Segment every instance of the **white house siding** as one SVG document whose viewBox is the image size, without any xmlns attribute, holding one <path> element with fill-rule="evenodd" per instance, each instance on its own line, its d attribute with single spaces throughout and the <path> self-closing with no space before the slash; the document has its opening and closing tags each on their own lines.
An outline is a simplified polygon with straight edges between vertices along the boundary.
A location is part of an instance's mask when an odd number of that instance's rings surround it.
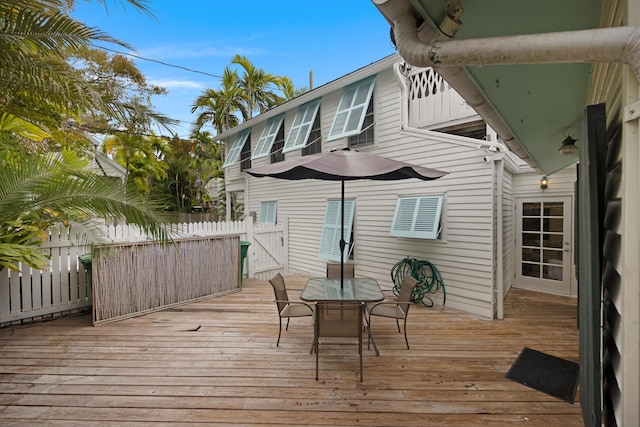
<svg viewBox="0 0 640 427">
<path fill-rule="evenodd" d="M 386 182 L 366 181 L 352 181 L 345 184 L 345 197 L 357 199 L 354 223 L 356 275 L 375 277 L 385 287 L 391 287 L 390 270 L 395 263 L 408 256 L 431 261 L 439 270 L 444 280 L 447 295 L 446 307 L 492 319 L 494 312 L 494 244 L 493 164 L 482 159 L 487 153 L 477 149 L 479 141 L 441 133 L 401 128 L 401 107 L 400 86 L 392 70 L 390 66 L 377 74 L 374 92 L 375 144 L 360 150 L 449 172 L 444 178 L 432 181 L 411 180 Z M 278 218 L 289 217 L 289 272 L 316 275 L 325 275 L 326 261 L 317 256 L 327 200 L 340 198 L 340 183 L 314 180 L 290 181 L 247 176 L 249 185 L 246 211 L 258 213 L 262 201 L 276 201 Z M 444 227 L 441 240 L 395 238 L 388 236 L 398 197 L 445 194 L 442 220 Z M 323 139 L 322 151 L 347 146 L 347 138 L 326 142 L 342 92 L 342 86 L 336 86 L 336 90 L 323 95 L 320 109 Z M 239 163 L 226 169 L 228 187 L 245 188 L 244 174 L 239 173 Z M 289 131 L 297 108 L 291 108 L 285 115 L 285 136 Z M 258 139 L 264 125 L 257 122 L 252 127 L 252 147 Z M 300 149 L 285 154 L 286 161 L 301 156 Z M 269 156 L 252 162 L 253 167 L 269 164 Z M 442 303 L 442 295 L 437 295 L 435 303 Z"/>
<path fill-rule="evenodd" d="M 515 278 L 515 253 L 514 249 L 516 237 L 515 236 L 515 205 L 513 185 L 513 173 L 505 168 L 503 183 L 503 192 L 502 196 L 503 210 L 503 221 L 502 225 L 503 229 L 503 255 L 503 295 L 506 295 L 509 289 L 513 286 Z"/>
<path fill-rule="evenodd" d="M 548 188 L 543 191 L 540 187 L 540 180 L 542 177 L 539 173 L 531 172 L 516 174 L 513 179 L 514 191 L 515 195 L 533 195 L 537 196 L 552 195 L 566 195 L 573 196 L 576 179 L 576 165 L 566 168 L 553 174 L 548 177 Z"/>
</svg>

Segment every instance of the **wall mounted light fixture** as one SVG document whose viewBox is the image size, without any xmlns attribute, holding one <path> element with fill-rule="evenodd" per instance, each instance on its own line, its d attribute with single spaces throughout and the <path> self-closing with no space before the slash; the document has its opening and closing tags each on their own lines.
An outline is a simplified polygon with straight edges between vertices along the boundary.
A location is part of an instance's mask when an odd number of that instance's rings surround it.
<svg viewBox="0 0 640 427">
<path fill-rule="evenodd" d="M 563 155 L 573 155 L 577 154 L 578 150 L 576 143 L 578 140 L 571 136 L 573 132 L 579 132 L 579 128 L 575 126 L 566 129 L 564 132 L 565 139 L 562 142 L 560 147 L 558 151 Z"/>
<path fill-rule="evenodd" d="M 563 155 L 575 155 L 578 151 L 578 147 L 574 144 L 578 141 L 574 139 L 569 135 L 563 141 L 559 149 L 559 152 Z"/>
<path fill-rule="evenodd" d="M 543 190 L 547 189 L 549 184 L 548 179 L 546 176 L 543 176 L 540 181 L 540 188 Z"/>
</svg>

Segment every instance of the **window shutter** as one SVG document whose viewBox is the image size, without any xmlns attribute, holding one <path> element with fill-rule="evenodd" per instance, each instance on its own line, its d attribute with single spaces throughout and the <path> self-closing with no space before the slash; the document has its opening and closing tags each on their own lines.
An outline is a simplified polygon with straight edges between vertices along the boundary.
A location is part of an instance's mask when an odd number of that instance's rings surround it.
<svg viewBox="0 0 640 427">
<path fill-rule="evenodd" d="M 402 237 L 428 239 L 437 239 L 442 209 L 443 195 L 435 196 L 413 197 L 399 198 L 391 227 L 390 235 L 396 237 Z"/>
<path fill-rule="evenodd" d="M 270 222 L 271 223 L 276 224 L 277 218 L 277 202 L 262 202 L 260 210 L 260 223 Z"/>
<path fill-rule="evenodd" d="M 237 135 L 233 144 L 227 155 L 226 159 L 222 167 L 227 167 L 232 165 L 236 163 L 240 156 L 241 151 L 245 143 L 250 132 L 250 129 L 245 131 L 238 134 Z"/>
<path fill-rule="evenodd" d="M 316 100 L 301 106 L 298 109 L 283 149 L 283 153 L 285 153 L 297 149 L 304 148 L 306 144 L 320 104 L 320 99 Z"/>
<path fill-rule="evenodd" d="M 340 101 L 328 139 L 331 140 L 358 134 L 361 130 L 375 83 L 375 78 L 371 78 L 360 82 L 352 86 L 345 88 Z"/>
<path fill-rule="evenodd" d="M 280 115 L 269 120 L 264 128 L 262 133 L 251 158 L 252 160 L 266 156 L 270 154 L 272 145 L 284 119 L 284 115 Z"/>
<path fill-rule="evenodd" d="M 320 245 L 319 257 L 325 259 L 338 262 L 340 261 L 340 255 L 341 225 L 341 203 L 338 199 L 332 201 L 328 201 L 326 209 L 325 218 Z M 344 237 L 347 246 L 345 246 L 344 261 L 346 262 L 348 258 L 349 247 L 351 242 L 351 234 L 355 209 L 355 200 L 345 200 Z"/>
</svg>

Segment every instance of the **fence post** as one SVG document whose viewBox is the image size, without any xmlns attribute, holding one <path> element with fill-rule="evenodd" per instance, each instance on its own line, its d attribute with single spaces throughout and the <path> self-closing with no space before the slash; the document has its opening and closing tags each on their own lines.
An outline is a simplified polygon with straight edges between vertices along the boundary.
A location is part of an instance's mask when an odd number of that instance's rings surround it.
<svg viewBox="0 0 640 427">
<path fill-rule="evenodd" d="M 288 216 L 284 216 L 282 225 L 283 229 L 282 239 L 283 251 L 283 258 L 282 262 L 283 266 L 283 274 L 288 276 L 289 272 L 289 220 Z"/>
<path fill-rule="evenodd" d="M 247 269 L 246 269 L 248 277 L 254 277 L 254 272 L 253 251 L 252 246 L 255 245 L 254 236 L 254 222 L 253 217 L 250 215 L 246 216 L 244 220 L 246 233 L 246 240 L 252 244 L 248 248 L 246 261 L 247 265 Z"/>
</svg>

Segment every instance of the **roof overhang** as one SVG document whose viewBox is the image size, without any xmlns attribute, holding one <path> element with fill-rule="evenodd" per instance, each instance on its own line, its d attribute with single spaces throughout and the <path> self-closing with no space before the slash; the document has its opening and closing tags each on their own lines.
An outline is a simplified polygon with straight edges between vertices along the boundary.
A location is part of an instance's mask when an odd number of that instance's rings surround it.
<svg viewBox="0 0 640 427">
<path fill-rule="evenodd" d="M 631 65 L 638 75 L 640 56 L 640 31 L 634 27 L 600 28 L 602 0 L 540 0 L 533 2 L 515 2 L 511 0 L 489 0 L 466 2 L 459 0 L 371 0 L 390 23 L 398 51 L 405 61 L 415 66 L 435 68 L 495 130 L 512 151 L 542 173 L 550 174 L 576 162 L 578 155 L 561 155 L 558 150 L 567 135 L 579 140 L 584 111 L 587 102 L 593 62 L 623 62 Z"/>
</svg>

